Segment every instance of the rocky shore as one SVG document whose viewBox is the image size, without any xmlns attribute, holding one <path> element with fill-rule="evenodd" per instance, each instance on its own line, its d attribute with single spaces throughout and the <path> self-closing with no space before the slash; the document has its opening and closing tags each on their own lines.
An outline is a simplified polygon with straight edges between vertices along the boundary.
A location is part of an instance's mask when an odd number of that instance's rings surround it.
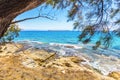
<svg viewBox="0 0 120 80">
<path fill-rule="evenodd" d="M 110 73 L 106 76 L 100 73 L 100 71 L 86 64 L 83 64 L 81 63 L 87 61 L 82 57 L 72 56 L 66 57 L 62 57 L 58 55 L 54 52 L 50 51 L 47 51 L 43 49 L 39 49 L 30 47 L 26 47 L 22 44 L 8 43 L 5 45 L 1 45 L 0 48 L 0 80 L 120 80 L 120 73 L 119 71 L 113 72 Z M 70 47 L 70 48 L 72 47 L 68 46 L 66 47 Z"/>
</svg>

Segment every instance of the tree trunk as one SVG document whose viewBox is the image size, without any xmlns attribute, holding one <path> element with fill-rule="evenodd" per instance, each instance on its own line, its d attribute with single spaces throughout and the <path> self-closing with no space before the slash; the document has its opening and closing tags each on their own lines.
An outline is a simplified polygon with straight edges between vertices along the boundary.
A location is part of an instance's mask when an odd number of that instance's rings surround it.
<svg viewBox="0 0 120 80">
<path fill-rule="evenodd" d="M 13 19 L 2 18 L 4 19 L 0 19 L 0 39 L 2 37 L 7 30 L 7 29 L 9 26 L 12 20 Z"/>
<path fill-rule="evenodd" d="M 11 23 L 14 18 L 22 13 L 24 13 L 24 12 L 32 9 L 40 5 L 46 1 L 47 0 L 0 0 L 0 39 L 2 37 Z"/>
</svg>

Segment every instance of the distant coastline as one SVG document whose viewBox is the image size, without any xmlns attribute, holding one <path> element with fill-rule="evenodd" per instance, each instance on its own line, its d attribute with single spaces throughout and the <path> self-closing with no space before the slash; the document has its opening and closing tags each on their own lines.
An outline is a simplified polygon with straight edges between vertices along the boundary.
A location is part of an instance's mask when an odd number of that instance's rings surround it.
<svg viewBox="0 0 120 80">
<path fill-rule="evenodd" d="M 20 30 L 23 31 L 70 31 L 75 32 L 73 31 L 77 32 L 81 32 L 77 30 Z"/>
</svg>

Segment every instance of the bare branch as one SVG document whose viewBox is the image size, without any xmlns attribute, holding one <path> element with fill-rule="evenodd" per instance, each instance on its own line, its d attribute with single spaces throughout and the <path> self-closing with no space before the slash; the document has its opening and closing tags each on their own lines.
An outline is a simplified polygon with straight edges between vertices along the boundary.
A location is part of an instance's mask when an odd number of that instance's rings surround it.
<svg viewBox="0 0 120 80">
<path fill-rule="evenodd" d="M 79 0 L 78 1 L 81 5 L 82 6 L 83 6 L 82 2 Z"/>
<path fill-rule="evenodd" d="M 42 18 L 50 19 L 51 20 L 55 20 L 52 16 L 44 15 L 37 15 L 39 16 L 27 18 L 20 20 L 12 22 L 10 23 L 12 24 L 22 22 L 27 20 L 36 19 L 41 17 Z"/>
<path fill-rule="evenodd" d="M 104 7 L 104 1 L 102 0 L 101 1 L 102 6 L 100 12 L 101 10 L 100 14 L 101 12 L 101 16 L 100 23 L 101 23 L 103 19 L 104 11 L 103 13 Z"/>
</svg>

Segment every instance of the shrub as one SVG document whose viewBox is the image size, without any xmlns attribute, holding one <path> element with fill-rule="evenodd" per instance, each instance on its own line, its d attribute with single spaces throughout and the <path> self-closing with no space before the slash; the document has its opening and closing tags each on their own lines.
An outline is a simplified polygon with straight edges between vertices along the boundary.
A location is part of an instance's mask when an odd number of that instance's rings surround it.
<svg viewBox="0 0 120 80">
<path fill-rule="evenodd" d="M 0 44 L 5 44 L 7 42 L 12 42 L 14 39 L 15 38 L 19 36 L 19 34 L 20 30 L 21 30 L 17 24 L 11 24 L 9 28 L 7 30 L 4 35 L 0 40 Z"/>
</svg>

